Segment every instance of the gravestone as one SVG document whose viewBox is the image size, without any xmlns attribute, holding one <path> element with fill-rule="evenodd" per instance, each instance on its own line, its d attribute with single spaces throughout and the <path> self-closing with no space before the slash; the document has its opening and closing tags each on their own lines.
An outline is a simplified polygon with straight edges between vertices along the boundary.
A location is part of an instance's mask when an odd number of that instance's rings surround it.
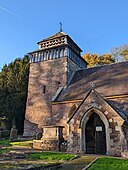
<svg viewBox="0 0 128 170">
<path fill-rule="evenodd" d="M 10 136 L 10 140 L 13 141 L 17 139 L 17 129 L 12 127 L 11 129 Z"/>
</svg>

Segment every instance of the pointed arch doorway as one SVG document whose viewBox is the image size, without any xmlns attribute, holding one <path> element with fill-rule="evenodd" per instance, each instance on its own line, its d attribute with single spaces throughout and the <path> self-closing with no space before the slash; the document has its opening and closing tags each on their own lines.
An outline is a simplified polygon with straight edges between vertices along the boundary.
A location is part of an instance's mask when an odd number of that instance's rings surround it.
<svg viewBox="0 0 128 170">
<path fill-rule="evenodd" d="M 80 138 L 81 143 L 80 148 L 81 148 L 81 152 L 93 154 L 104 154 L 108 155 L 111 153 L 110 142 L 110 132 L 109 123 L 106 117 L 102 111 L 98 109 L 93 107 L 94 108 L 91 108 L 85 112 L 81 119 L 80 124 L 81 133 Z"/>
<path fill-rule="evenodd" d="M 85 132 L 86 148 L 86 153 L 91 154 L 106 154 L 106 139 L 105 126 L 102 120 L 101 120 L 99 115 L 95 112 L 91 114 L 88 121 L 87 122 L 85 128 Z"/>
</svg>

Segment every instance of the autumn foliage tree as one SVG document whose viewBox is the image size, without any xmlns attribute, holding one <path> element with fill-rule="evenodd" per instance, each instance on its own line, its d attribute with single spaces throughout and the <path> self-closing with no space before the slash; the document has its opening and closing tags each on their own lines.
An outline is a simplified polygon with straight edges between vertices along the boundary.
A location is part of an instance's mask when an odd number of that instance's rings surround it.
<svg viewBox="0 0 128 170">
<path fill-rule="evenodd" d="M 87 53 L 82 56 L 84 60 L 88 63 L 88 67 L 92 67 L 101 65 L 110 64 L 115 62 L 115 59 L 111 56 L 113 55 L 107 54 L 108 53 L 99 56 L 96 54 Z"/>
</svg>

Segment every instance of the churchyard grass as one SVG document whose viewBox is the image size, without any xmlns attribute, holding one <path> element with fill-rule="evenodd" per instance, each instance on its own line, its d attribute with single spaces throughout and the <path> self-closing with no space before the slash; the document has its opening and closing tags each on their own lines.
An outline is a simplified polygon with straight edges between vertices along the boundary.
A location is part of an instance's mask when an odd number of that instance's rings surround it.
<svg viewBox="0 0 128 170">
<path fill-rule="evenodd" d="M 11 145 L 16 146 L 23 146 L 32 147 L 32 141 L 30 140 L 28 141 L 20 141 L 10 142 Z"/>
<path fill-rule="evenodd" d="M 9 140 L 0 140 L 0 156 L 1 154 L 5 154 L 9 152 L 10 152 L 11 148 L 12 150 L 11 146 L 21 146 L 32 147 L 32 141 L 18 141 L 20 140 L 13 142 L 12 142 Z"/>
<path fill-rule="evenodd" d="M 72 154 L 63 153 L 49 152 L 43 152 L 39 153 L 33 153 L 28 156 L 28 159 L 35 160 L 45 160 L 52 161 L 50 160 L 61 161 L 65 161 L 70 160 L 76 157 L 78 155 Z"/>
<path fill-rule="evenodd" d="M 53 152 L 36 152 L 32 153 L 29 153 L 26 157 L 21 164 L 24 164 L 25 167 L 28 163 L 33 164 L 29 161 L 35 162 L 33 166 L 38 165 L 37 163 L 39 163 L 39 167 L 43 163 L 49 165 L 52 163 L 61 163 L 66 161 L 70 162 L 63 166 L 66 167 L 64 168 L 70 167 L 70 170 L 72 170 L 71 166 L 72 167 L 74 168 L 76 165 L 81 167 L 85 166 L 95 159 L 95 157 L 89 156 L 82 156 L 79 158 L 72 161 L 68 161 L 76 157 L 78 155 L 72 154 L 63 153 Z M 128 170 L 128 160 L 116 158 L 108 157 L 101 157 L 87 170 L 105 170 L 103 169 L 112 170 Z M 12 146 L 17 146 L 21 147 L 24 146 L 27 148 L 32 146 L 32 142 L 31 140 L 27 141 L 25 141 L 18 139 L 17 141 L 13 142 L 12 142 L 9 140 L 0 140 L 0 154 L 1 156 L 5 154 L 11 152 L 9 151 L 15 150 L 15 147 Z M 0 169 L 1 167 L 2 166 L 6 166 L 6 162 L 0 165 Z M 11 160 L 10 162 L 10 166 L 13 166 L 11 163 Z M 15 164 L 14 165 L 14 167 L 19 165 Z M 28 162 L 23 162 L 26 160 Z M 40 163 L 38 162 L 41 161 Z M 7 167 L 6 169 L 8 169 Z"/>
<path fill-rule="evenodd" d="M 0 140 L 0 147 L 4 147 L 11 146 L 10 141 L 8 140 Z"/>
<path fill-rule="evenodd" d="M 69 160 L 74 158 L 77 156 L 74 154 L 61 153 L 49 152 L 39 152 L 41 153 L 35 152 L 37 153 L 33 153 L 28 156 L 28 159 L 31 160 L 45 160 L 49 161 L 51 160 L 60 161 L 58 160 L 62 161 Z M 6 153 L 10 151 L 9 149 L 12 149 L 11 146 L 13 147 L 14 146 L 20 146 L 18 147 L 22 146 L 21 147 L 23 146 L 28 147 L 32 147 L 32 142 L 31 140 L 27 141 L 25 141 L 21 140 L 21 142 L 18 138 L 18 140 L 13 142 L 8 140 L 0 140 L 0 145 L 1 149 L 0 150 L 0 154 Z"/>
<path fill-rule="evenodd" d="M 32 141 L 31 140 L 27 141 L 19 140 L 19 139 L 13 142 L 9 140 L 0 140 L 0 147 L 4 147 L 13 146 L 23 146 L 32 147 Z"/>
<path fill-rule="evenodd" d="M 100 158 L 93 164 L 92 165 L 88 170 L 107 170 L 105 169 L 110 170 L 128 170 L 128 160 L 124 159 L 114 158 Z"/>
<path fill-rule="evenodd" d="M 0 149 L 0 154 L 5 154 L 9 152 L 10 152 L 11 149 L 9 148 L 3 148 L 5 149 Z"/>
</svg>

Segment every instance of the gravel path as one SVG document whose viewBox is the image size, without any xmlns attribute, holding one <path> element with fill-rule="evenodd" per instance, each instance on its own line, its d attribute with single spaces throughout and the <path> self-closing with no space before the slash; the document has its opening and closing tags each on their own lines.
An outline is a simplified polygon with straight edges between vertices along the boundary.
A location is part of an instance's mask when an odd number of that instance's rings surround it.
<svg viewBox="0 0 128 170">
<path fill-rule="evenodd" d="M 68 162 L 65 162 L 60 169 L 59 167 L 58 170 L 81 170 L 96 158 L 96 156 L 81 156 L 81 157 Z"/>
</svg>

